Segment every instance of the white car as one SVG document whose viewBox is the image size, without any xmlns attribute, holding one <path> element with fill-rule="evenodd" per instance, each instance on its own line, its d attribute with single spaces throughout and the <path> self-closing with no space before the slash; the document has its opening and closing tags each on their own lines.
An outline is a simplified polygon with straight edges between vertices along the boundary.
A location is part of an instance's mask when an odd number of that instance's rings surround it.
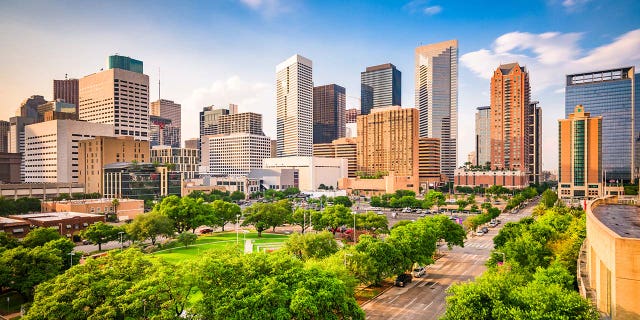
<svg viewBox="0 0 640 320">
<path fill-rule="evenodd" d="M 482 229 L 478 229 L 480 230 L 476 231 L 476 236 L 482 236 L 484 235 L 484 231 L 483 233 Z"/>
<path fill-rule="evenodd" d="M 419 278 L 426 274 L 426 267 L 422 266 L 416 267 L 418 268 L 413 269 L 412 273 L 413 277 Z"/>
</svg>

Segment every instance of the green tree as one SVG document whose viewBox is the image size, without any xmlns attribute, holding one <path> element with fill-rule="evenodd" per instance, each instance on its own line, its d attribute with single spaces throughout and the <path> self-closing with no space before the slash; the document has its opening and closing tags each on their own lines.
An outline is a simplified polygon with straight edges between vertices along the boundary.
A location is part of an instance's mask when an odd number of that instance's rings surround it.
<svg viewBox="0 0 640 320">
<path fill-rule="evenodd" d="M 244 200 L 246 197 L 244 193 L 240 191 L 235 191 L 230 194 L 230 196 L 231 200 L 235 201 Z"/>
<path fill-rule="evenodd" d="M 333 201 L 334 205 L 340 204 L 344 206 L 349 208 L 352 207 L 353 204 L 351 200 L 350 200 L 348 196 L 337 196 L 333 198 Z"/>
<path fill-rule="evenodd" d="M 42 246 L 48 242 L 51 241 L 62 238 L 58 230 L 52 228 L 43 227 L 39 228 L 36 228 L 32 230 L 23 238 L 22 245 L 28 248 L 33 248 L 38 246 Z"/>
<path fill-rule="evenodd" d="M 187 232 L 183 232 L 178 235 L 178 239 L 176 239 L 187 247 L 191 244 L 194 244 L 196 241 L 198 237 L 198 236 L 193 233 Z"/>
<path fill-rule="evenodd" d="M 285 241 L 284 248 L 285 251 L 296 256 L 304 261 L 311 259 L 321 259 L 330 256 L 339 250 L 338 245 L 331 233 L 324 231 L 324 232 L 313 234 L 302 234 L 294 233 Z"/>
<path fill-rule="evenodd" d="M 242 226 L 253 225 L 256 229 L 260 238 L 262 232 L 270 227 L 274 229 L 286 221 L 290 220 L 290 214 L 291 210 L 290 203 L 286 200 L 282 200 L 274 203 L 256 203 L 245 209 L 245 218 Z"/>
<path fill-rule="evenodd" d="M 114 215 L 117 217 L 118 210 L 120 203 L 119 199 L 115 198 L 114 198 L 111 203 L 114 211 Z"/>
<path fill-rule="evenodd" d="M 89 241 L 94 244 L 97 244 L 101 252 L 101 245 L 110 241 L 117 239 L 118 233 L 120 230 L 111 225 L 102 222 L 98 222 L 89 226 L 83 231 L 81 232 L 81 236 Z"/>
<path fill-rule="evenodd" d="M 439 207 L 445 205 L 445 197 L 443 193 L 438 191 L 432 190 L 431 190 L 425 195 L 425 199 L 429 201 Z"/>
<path fill-rule="evenodd" d="M 338 228 L 344 225 L 353 225 L 353 219 L 350 209 L 341 205 L 336 205 L 327 207 L 322 211 L 319 219 L 312 220 L 314 230 L 323 230 L 326 228 L 330 228 L 333 234 L 337 232 Z"/>
<path fill-rule="evenodd" d="M 66 270 L 73 266 L 78 264 L 82 255 L 81 253 L 74 253 L 75 245 L 71 240 L 64 238 L 60 238 L 55 240 L 50 241 L 44 244 L 44 247 L 52 251 L 56 251 L 62 262 L 62 270 Z"/>
<path fill-rule="evenodd" d="M 0 232 L 0 250 L 4 248 L 7 249 L 11 249 L 20 246 L 20 241 L 16 238 L 4 232 Z"/>
<path fill-rule="evenodd" d="M 226 202 L 221 200 L 217 200 L 210 204 L 213 209 L 213 214 L 217 221 L 218 222 L 214 224 L 221 226 L 223 232 L 226 225 L 231 222 L 235 222 L 238 215 L 241 215 L 241 208 L 237 204 Z"/>
<path fill-rule="evenodd" d="M 128 235 L 132 240 L 143 241 L 149 239 L 154 246 L 158 237 L 163 236 L 170 237 L 174 235 L 174 223 L 169 217 L 157 212 L 148 213 L 136 216 L 131 223 L 125 226 L 126 231 Z"/>
<path fill-rule="evenodd" d="M 289 222 L 294 225 L 300 225 L 303 234 L 312 224 L 313 219 L 317 220 L 319 215 L 322 215 L 317 211 L 312 209 L 298 208 L 292 213 Z"/>
<path fill-rule="evenodd" d="M 379 233 L 388 233 L 388 220 L 386 215 L 380 215 L 370 211 L 364 214 L 360 214 L 356 215 L 356 224 L 357 228 L 365 230 L 374 234 Z"/>
<path fill-rule="evenodd" d="M 403 253 L 391 242 L 374 238 L 368 235 L 362 235 L 354 249 L 349 253 L 345 252 L 345 260 L 348 254 L 349 260 L 348 267 L 353 272 L 357 279 L 366 284 L 379 284 L 384 279 L 400 273 L 407 269 L 404 260 Z"/>
<path fill-rule="evenodd" d="M 15 202 L 13 199 L 5 198 L 7 197 L 0 196 L 0 216 L 7 216 L 7 215 L 16 213 L 16 209 Z"/>
<path fill-rule="evenodd" d="M 33 291 L 35 286 L 56 276 L 60 273 L 63 267 L 63 263 L 60 257 L 61 254 L 59 250 L 41 246 L 32 248 L 18 247 L 3 251 L 0 255 L 0 281 L 0 287 L 5 287 L 17 290 L 24 299 L 31 300 L 33 296 Z"/>
<path fill-rule="evenodd" d="M 541 202 L 546 206 L 544 207 L 550 208 L 554 206 L 558 199 L 558 197 L 556 193 L 550 189 L 548 189 L 543 192 L 541 198 Z"/>
</svg>

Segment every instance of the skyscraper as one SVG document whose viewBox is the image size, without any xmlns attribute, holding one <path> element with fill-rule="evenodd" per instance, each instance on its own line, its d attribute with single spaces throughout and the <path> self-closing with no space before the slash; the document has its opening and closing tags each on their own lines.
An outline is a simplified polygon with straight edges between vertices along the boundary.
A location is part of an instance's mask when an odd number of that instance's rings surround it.
<svg viewBox="0 0 640 320">
<path fill-rule="evenodd" d="M 346 93 L 345 88 L 335 84 L 314 87 L 313 92 L 313 143 L 331 143 L 332 141 L 345 136 L 345 129 Z"/>
<path fill-rule="evenodd" d="M 276 93 L 277 115 L 277 157 L 300 156 L 311 156 L 313 149 L 313 94 L 312 61 L 306 58 L 296 54 L 276 66 Z"/>
<path fill-rule="evenodd" d="M 475 153 L 476 159 L 475 161 L 478 166 L 485 166 L 487 162 L 491 162 L 491 151 L 490 128 L 490 106 L 485 106 L 481 107 L 478 107 L 475 116 L 475 128 L 476 132 L 475 137 L 475 147 L 476 145 Z"/>
<path fill-rule="evenodd" d="M 139 140 L 149 140 L 149 105 L 148 101 L 149 91 L 149 77 L 142 73 L 142 62 L 131 58 L 119 56 L 110 56 L 109 61 L 109 69 L 86 76 L 79 80 L 79 119 L 86 121 L 98 123 L 113 124 L 116 136 L 131 136 Z"/>
<path fill-rule="evenodd" d="M 577 105 L 574 112 L 568 115 L 567 119 L 558 119 L 559 131 L 559 144 L 558 195 L 562 198 L 595 198 L 601 196 L 602 168 L 602 161 L 601 152 L 604 151 L 602 147 L 602 116 L 591 116 L 581 105 Z"/>
<path fill-rule="evenodd" d="M 540 149 L 539 144 L 539 121 L 540 111 L 536 102 L 531 103 L 530 96 L 529 74 L 525 67 L 520 66 L 517 62 L 501 65 L 497 68 L 491 80 L 491 163 L 493 169 L 519 170 L 528 173 L 532 182 L 537 182 L 540 173 L 539 166 Z"/>
<path fill-rule="evenodd" d="M 415 49 L 415 84 L 416 106 L 420 114 L 420 137 L 440 138 L 441 162 L 442 173 L 446 175 L 449 181 L 453 181 L 454 171 L 457 165 L 457 118 L 458 98 L 458 40 L 450 40 L 443 42 L 421 46 Z"/>
<path fill-rule="evenodd" d="M 0 153 L 7 153 L 9 149 L 8 146 L 9 133 L 10 129 L 11 126 L 9 121 L 0 120 Z"/>
<path fill-rule="evenodd" d="M 356 108 L 351 108 L 353 109 L 347 109 L 345 114 L 346 122 L 347 123 L 356 123 L 357 119 L 357 115 L 358 117 L 361 113 L 360 114 L 360 109 Z"/>
<path fill-rule="evenodd" d="M 160 145 L 168 145 L 177 148 L 179 148 L 181 144 L 181 105 L 176 103 L 173 101 L 164 99 L 160 99 L 151 103 L 150 116 L 155 116 L 171 120 L 170 124 L 162 128 L 164 131 L 164 142 Z M 149 125 L 152 126 L 153 122 Z"/>
<path fill-rule="evenodd" d="M 79 103 L 79 79 L 65 79 L 63 80 L 53 80 L 53 100 L 62 99 L 68 103 L 74 104 L 76 109 L 76 114 L 78 113 Z"/>
<path fill-rule="evenodd" d="M 204 109 L 199 113 L 200 117 L 200 138 L 202 139 L 203 136 L 208 135 L 218 134 L 218 126 L 219 118 L 223 115 L 229 115 L 229 110 L 225 108 L 217 108 L 213 105 L 202 108 Z"/>
<path fill-rule="evenodd" d="M 361 114 L 364 115 L 370 114 L 372 108 L 380 107 L 397 106 L 401 106 L 401 73 L 392 63 L 387 63 L 380 65 L 367 67 L 365 72 L 361 72 Z"/>
<path fill-rule="evenodd" d="M 608 180 L 615 180 L 628 182 L 638 177 L 640 164 L 640 118 L 637 100 L 640 95 L 640 75 L 635 73 L 635 67 L 620 67 L 620 68 L 568 75 L 566 77 L 565 104 L 565 115 L 572 113 L 576 105 L 582 105 L 593 116 L 602 116 L 602 167 L 606 174 Z"/>
</svg>

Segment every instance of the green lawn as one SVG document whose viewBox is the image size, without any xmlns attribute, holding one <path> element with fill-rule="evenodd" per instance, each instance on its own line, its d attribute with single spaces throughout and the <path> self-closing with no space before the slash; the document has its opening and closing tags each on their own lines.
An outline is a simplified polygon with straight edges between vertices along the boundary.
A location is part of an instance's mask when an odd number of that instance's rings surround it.
<svg viewBox="0 0 640 320">
<path fill-rule="evenodd" d="M 236 247 L 236 234 L 234 230 L 227 232 L 199 236 L 195 244 L 188 247 L 178 247 L 159 251 L 153 254 L 160 257 L 167 261 L 174 263 L 195 258 L 202 253 L 207 250 L 215 248 Z M 278 245 L 285 241 L 289 235 L 263 233 L 261 238 L 258 238 L 257 232 L 253 231 L 246 234 L 240 233 L 239 236 L 238 248 L 243 251 L 244 245 L 244 239 L 252 239 L 254 244 L 254 251 L 259 245 L 268 246 L 271 244 Z"/>
</svg>

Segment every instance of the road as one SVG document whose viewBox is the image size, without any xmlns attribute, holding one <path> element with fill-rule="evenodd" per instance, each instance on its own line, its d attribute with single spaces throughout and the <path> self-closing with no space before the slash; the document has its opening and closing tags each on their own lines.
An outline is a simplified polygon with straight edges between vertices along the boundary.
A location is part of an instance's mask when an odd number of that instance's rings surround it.
<svg viewBox="0 0 640 320">
<path fill-rule="evenodd" d="M 445 306 L 446 289 L 454 283 L 472 280 L 483 273 L 486 269 L 485 264 L 493 247 L 493 238 L 506 222 L 517 221 L 526 216 L 530 215 L 535 204 L 533 203 L 514 214 L 502 214 L 499 218 L 502 222 L 498 227 L 489 229 L 488 233 L 482 236 L 472 236 L 466 240 L 463 248 L 455 247 L 450 252 L 445 246 L 441 248 L 445 255 L 427 268 L 427 274 L 421 278 L 414 278 L 412 283 L 403 288 L 392 287 L 381 295 L 362 306 L 368 319 L 374 320 L 381 319 L 399 320 L 404 319 L 436 319 L 445 313 Z"/>
</svg>

